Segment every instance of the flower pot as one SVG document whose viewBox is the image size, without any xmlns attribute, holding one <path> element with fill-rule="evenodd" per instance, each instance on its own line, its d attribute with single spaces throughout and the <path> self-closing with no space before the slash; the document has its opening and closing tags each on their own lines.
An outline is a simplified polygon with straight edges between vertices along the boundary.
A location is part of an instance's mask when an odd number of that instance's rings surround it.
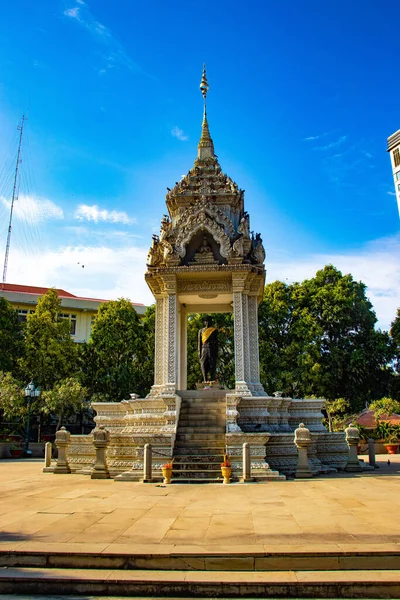
<svg viewBox="0 0 400 600">
<path fill-rule="evenodd" d="M 397 443 L 394 443 L 390 444 L 384 444 L 387 450 L 387 453 L 390 454 L 397 454 L 399 444 Z"/>
<path fill-rule="evenodd" d="M 19 449 L 10 449 L 10 453 L 12 458 L 20 458 L 22 457 L 23 449 L 21 448 Z"/>
<path fill-rule="evenodd" d="M 163 483 L 165 484 L 169 484 L 171 483 L 172 473 L 172 469 L 163 467 L 162 470 L 163 475 L 164 479 Z"/>
<path fill-rule="evenodd" d="M 232 470 L 231 467 L 221 467 L 222 474 L 223 478 L 223 483 L 225 484 L 229 484 L 230 482 L 231 474 Z"/>
</svg>

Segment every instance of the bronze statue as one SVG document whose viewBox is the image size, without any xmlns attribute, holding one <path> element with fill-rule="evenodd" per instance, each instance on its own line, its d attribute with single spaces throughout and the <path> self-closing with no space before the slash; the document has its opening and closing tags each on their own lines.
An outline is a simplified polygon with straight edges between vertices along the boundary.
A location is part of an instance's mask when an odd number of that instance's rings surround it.
<svg viewBox="0 0 400 600">
<path fill-rule="evenodd" d="M 208 316 L 204 318 L 203 325 L 205 326 L 199 330 L 198 339 L 198 353 L 204 382 L 211 381 L 215 381 L 216 375 L 216 367 L 218 352 L 218 333 L 216 328 L 212 324 L 212 318 Z"/>
</svg>

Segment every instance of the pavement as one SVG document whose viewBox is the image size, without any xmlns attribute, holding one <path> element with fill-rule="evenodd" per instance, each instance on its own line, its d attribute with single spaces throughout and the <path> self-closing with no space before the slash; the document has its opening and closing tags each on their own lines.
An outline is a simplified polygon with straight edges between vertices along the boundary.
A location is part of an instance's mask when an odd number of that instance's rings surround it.
<svg viewBox="0 0 400 600">
<path fill-rule="evenodd" d="M 57 475 L 42 472 L 43 461 L 32 459 L 0 460 L 0 550 L 71 552 L 130 554 L 206 553 L 210 554 L 278 551 L 316 552 L 400 550 L 400 455 L 390 456 L 391 465 L 387 465 L 388 455 L 377 456 L 380 469 L 360 474 L 339 474 L 309 479 L 253 484 L 168 485 L 146 484 L 108 480 L 93 480 L 83 475 Z"/>
</svg>

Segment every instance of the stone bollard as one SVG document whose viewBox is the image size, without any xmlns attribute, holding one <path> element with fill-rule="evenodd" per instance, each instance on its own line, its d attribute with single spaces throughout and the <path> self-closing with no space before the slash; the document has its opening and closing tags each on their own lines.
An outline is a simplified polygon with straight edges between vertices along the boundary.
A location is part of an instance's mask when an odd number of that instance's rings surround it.
<svg viewBox="0 0 400 600">
<path fill-rule="evenodd" d="M 106 449 L 108 444 L 110 440 L 110 432 L 101 425 L 94 429 L 92 433 L 93 437 L 93 443 L 95 447 L 96 453 L 96 459 L 90 475 L 91 479 L 104 479 L 111 478 L 107 468 L 106 457 Z"/>
<path fill-rule="evenodd" d="M 252 481 L 251 474 L 251 460 L 250 447 L 249 443 L 244 443 L 243 446 L 243 459 L 242 457 L 243 463 L 243 473 L 242 482 L 244 483 Z"/>
<path fill-rule="evenodd" d="M 345 429 L 346 441 L 349 448 L 348 461 L 345 470 L 349 472 L 359 472 L 363 470 L 358 459 L 357 448 L 360 438 L 359 430 L 351 424 Z"/>
<path fill-rule="evenodd" d="M 54 469 L 53 473 L 58 474 L 69 474 L 71 471 L 68 463 L 67 454 L 68 447 L 70 443 L 70 434 L 65 427 L 61 427 L 61 428 L 56 434 L 56 446 L 58 450 L 58 456 L 56 465 Z"/>
<path fill-rule="evenodd" d="M 370 438 L 369 437 L 368 441 L 369 465 L 377 470 L 380 467 L 376 464 L 375 451 L 375 443 L 374 439 Z"/>
<path fill-rule="evenodd" d="M 48 441 L 45 445 L 45 465 L 43 469 L 43 472 L 53 472 L 55 468 L 51 466 L 52 456 L 52 443 Z"/>
<path fill-rule="evenodd" d="M 309 430 L 305 427 L 304 423 L 300 423 L 298 428 L 295 431 L 295 435 L 294 442 L 298 449 L 298 459 L 296 471 L 295 476 L 297 478 L 307 478 L 312 477 L 312 473 L 310 467 L 308 459 L 308 447 L 311 443 L 311 438 Z"/>
<path fill-rule="evenodd" d="M 152 445 L 148 443 L 144 445 L 144 452 L 143 475 L 143 483 L 153 482 L 152 481 Z"/>
</svg>

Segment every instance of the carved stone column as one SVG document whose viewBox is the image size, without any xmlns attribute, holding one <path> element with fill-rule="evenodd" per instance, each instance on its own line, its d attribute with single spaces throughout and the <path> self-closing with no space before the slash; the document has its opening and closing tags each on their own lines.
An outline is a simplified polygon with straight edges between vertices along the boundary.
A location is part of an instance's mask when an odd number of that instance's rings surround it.
<svg viewBox="0 0 400 600">
<path fill-rule="evenodd" d="M 257 296 L 253 294 L 248 295 L 248 313 L 249 335 L 249 346 L 250 368 L 250 377 L 253 393 L 256 395 L 267 395 L 260 381 L 259 354 L 258 320 L 258 301 Z"/>
<path fill-rule="evenodd" d="M 247 277 L 247 273 L 234 273 L 232 281 L 233 285 L 233 303 L 234 325 L 235 375 L 235 391 L 243 395 L 252 395 L 248 385 L 249 377 L 249 357 L 248 318 L 248 314 L 247 295 L 245 298 L 245 282 Z"/>
<path fill-rule="evenodd" d="M 233 297 L 234 327 L 235 355 L 235 391 L 243 395 L 267 396 L 260 381 L 259 360 L 258 321 L 258 295 L 259 281 L 254 278 L 254 274 L 238 272 L 232 275 Z"/>
<path fill-rule="evenodd" d="M 180 335 L 180 321 L 178 317 L 178 303 L 176 291 L 176 274 L 160 276 L 160 284 L 157 289 L 156 302 L 155 348 L 155 381 L 150 394 L 151 398 L 161 393 L 173 393 L 177 390 L 179 373 L 178 358 Z"/>
<path fill-rule="evenodd" d="M 156 386 L 161 386 L 163 382 L 163 329 L 164 313 L 165 297 L 157 297 L 156 300 L 155 332 L 155 363 L 154 367 L 155 371 L 154 384 Z"/>
</svg>

